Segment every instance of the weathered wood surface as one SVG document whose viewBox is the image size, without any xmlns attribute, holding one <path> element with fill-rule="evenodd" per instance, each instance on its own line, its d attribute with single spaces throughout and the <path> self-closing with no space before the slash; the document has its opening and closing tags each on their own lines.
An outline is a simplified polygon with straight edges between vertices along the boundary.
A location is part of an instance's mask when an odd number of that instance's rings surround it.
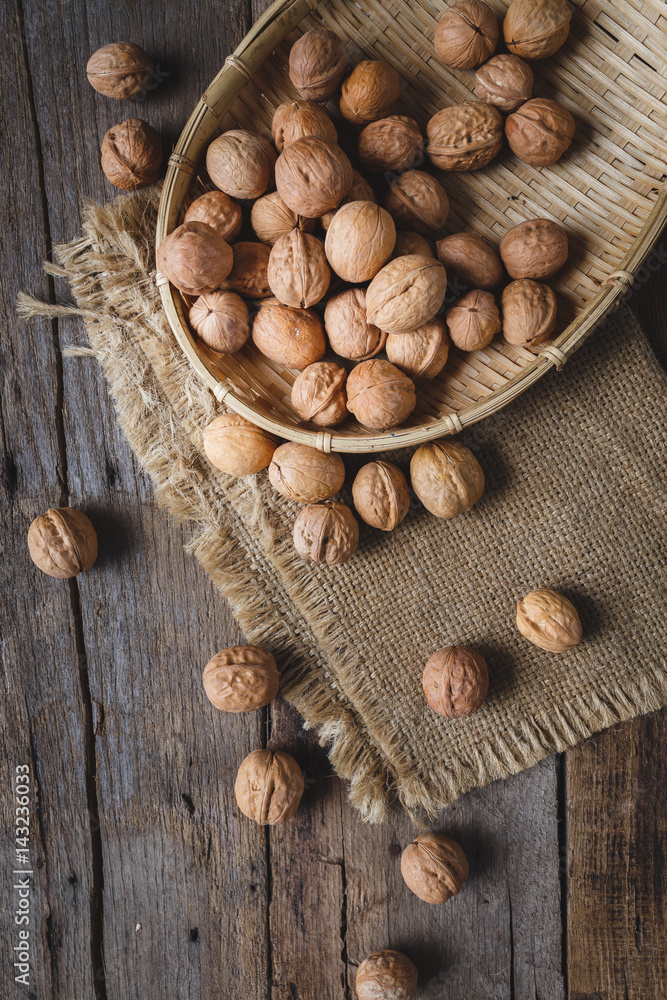
<svg viewBox="0 0 667 1000">
<path fill-rule="evenodd" d="M 227 606 L 182 546 L 188 535 L 153 507 L 151 487 L 118 429 L 98 368 L 91 360 L 62 358 L 61 347 L 83 342 L 79 322 L 15 324 L 12 303 L 21 286 L 49 296 L 40 265 L 51 243 L 77 234 L 80 197 L 107 198 L 113 194 L 98 166 L 98 144 L 108 126 L 138 114 L 159 128 L 169 149 L 194 102 L 262 7 L 261 1 L 222 8 L 205 0 L 174 5 L 72 1 L 64 8 L 50 0 L 8 0 L 2 14 L 6 41 L 5 140 L 0 149 L 8 196 L 4 246 L 11 264 L 0 272 L 5 321 L 2 339 L 2 653 L 2 859 L 11 872 L 13 816 L 11 777 L 15 763 L 29 762 L 39 790 L 33 799 L 33 966 L 30 991 L 13 983 L 12 952 L 15 936 L 7 875 L 0 927 L 2 997 L 208 1000 L 212 995 L 245 1000 L 345 1000 L 352 996 L 356 966 L 369 951 L 388 946 L 404 948 L 422 968 L 420 1000 L 481 997 L 503 1000 L 630 1000 L 664 995 L 667 970 L 664 857 L 666 769 L 660 752 L 667 731 L 664 712 L 605 734 L 569 754 L 463 798 L 434 824 L 465 842 L 474 872 L 467 890 L 447 907 L 430 908 L 407 893 L 399 874 L 400 851 L 415 833 L 406 818 L 395 814 L 381 829 L 360 825 L 324 754 L 280 700 L 269 717 L 224 718 L 210 707 L 201 690 L 200 670 L 211 652 L 240 638 Z M 252 827 L 233 807 L 232 779 L 243 755 L 267 743 L 293 751 L 307 773 L 304 805 L 290 825 L 269 832 Z M 24 532 L 35 513 L 63 502 L 82 507 L 98 526 L 102 550 L 95 568 L 70 585 L 41 576 L 28 561 Z M 123 38 L 142 43 L 168 75 L 141 104 L 107 102 L 85 83 L 86 58 L 98 45 Z M 667 346 L 665 281 L 658 272 L 630 300 L 658 345 Z"/>
</svg>

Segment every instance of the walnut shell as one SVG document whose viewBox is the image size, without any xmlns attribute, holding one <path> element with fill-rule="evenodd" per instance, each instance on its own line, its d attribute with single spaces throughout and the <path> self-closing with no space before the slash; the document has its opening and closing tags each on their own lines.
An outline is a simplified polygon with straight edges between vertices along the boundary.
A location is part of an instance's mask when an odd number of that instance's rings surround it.
<svg viewBox="0 0 667 1000">
<path fill-rule="evenodd" d="M 272 293 L 268 278 L 268 268 L 271 251 L 265 243 L 250 241 L 242 241 L 234 244 L 233 251 L 233 266 L 224 283 L 224 287 L 246 298 L 257 300 L 270 297 Z"/>
<path fill-rule="evenodd" d="M 214 655 L 206 665 L 203 674 L 203 684 L 207 696 L 216 709 L 222 711 L 236 713 L 255 711 L 269 705 L 279 691 L 280 675 L 274 658 L 268 650 L 252 645 L 245 645 L 226 648 Z"/>
<path fill-rule="evenodd" d="M 361 362 L 349 372 L 347 384 L 348 409 L 364 427 L 378 431 L 382 431 L 396 426 L 404 421 L 414 409 L 416 404 L 415 386 L 412 380 L 395 366 L 379 358 Z"/>
<path fill-rule="evenodd" d="M 270 253 L 268 269 L 268 282 L 272 292 L 279 301 L 290 306 L 304 308 L 314 305 L 324 297 L 329 286 L 330 272 L 323 246 L 320 240 L 313 236 L 294 229 L 275 243 Z"/>
<path fill-rule="evenodd" d="M 297 140 L 283 150 L 277 161 L 275 174 L 277 190 L 284 202 L 295 212 L 309 218 L 316 218 L 337 207 L 352 185 L 353 176 L 351 164 L 344 152 L 332 141 L 313 136 L 309 136 Z"/>
<path fill-rule="evenodd" d="M 306 506 L 296 518 L 293 531 L 293 540 L 296 551 L 304 559 L 329 565 L 338 565 L 348 561 L 355 553 L 358 546 L 359 531 L 357 522 L 348 506 L 338 503 L 329 503 Z"/>
<path fill-rule="evenodd" d="M 568 238 L 566 232 L 559 224 L 548 219 L 536 219 L 523 222 L 509 230 L 501 239 L 499 247 L 501 257 L 510 276 L 515 279 L 526 278 L 538 280 L 552 276 L 566 263 L 568 255 Z"/>
<path fill-rule="evenodd" d="M 426 509 L 435 516 L 442 518 L 451 518 L 469 510 L 482 496 L 484 488 L 484 474 L 476 458 L 468 448 L 456 441 L 443 439 L 421 445 L 413 455 L 410 466 L 411 482 L 415 493 Z"/>
<path fill-rule="evenodd" d="M 477 170 L 487 165 L 501 150 L 503 139 L 503 120 L 499 111 L 493 106 L 480 102 L 471 102 L 445 108 L 434 115 L 427 124 L 427 154 L 435 166 L 442 170 L 463 171 Z"/>
<path fill-rule="evenodd" d="M 490 292 L 476 289 L 464 294 L 446 313 L 446 320 L 450 338 L 455 346 L 465 351 L 479 351 L 489 345 L 493 338 L 501 329 L 500 314 L 494 298 Z"/>
<path fill-rule="evenodd" d="M 522 600 L 518 602 L 516 624 L 522 635 L 535 645 L 545 650 L 557 653 L 564 652 L 578 645 L 582 637 L 582 626 L 577 612 L 573 604 L 566 598 L 554 590 L 541 588 L 532 591 Z"/>
<path fill-rule="evenodd" d="M 327 454 L 311 447 L 294 442 L 286 442 L 276 449 L 269 467 L 269 479 L 274 488 L 288 499 L 308 504 L 315 504 L 331 498 L 342 488 L 345 477 L 345 466 L 339 454 Z"/>
<path fill-rule="evenodd" d="M 512 54 L 529 59 L 541 59 L 552 55 L 565 41 L 569 32 L 571 12 L 566 0 L 515 0 L 509 6 L 503 24 L 504 41 Z"/>
<path fill-rule="evenodd" d="M 57 509 L 49 508 L 45 514 L 38 516 L 30 525 L 27 538 L 30 556 L 35 565 L 43 572 L 49 576 L 61 579 L 70 579 L 91 568 L 97 558 L 98 550 L 96 532 L 88 517 L 82 512 L 74 508 L 65 507 Z"/>
<path fill-rule="evenodd" d="M 455 646 L 438 650 L 427 661 L 423 674 L 422 685 L 427 702 L 434 711 L 451 719 L 467 716 L 474 712 L 480 707 L 487 695 L 489 683 L 488 669 L 484 658 L 472 648 Z"/>
<path fill-rule="evenodd" d="M 301 418 L 317 425 L 327 427 L 339 424 L 347 415 L 347 400 L 345 386 L 347 375 L 346 370 L 331 362 L 317 362 L 305 369 L 296 379 L 292 388 L 291 399 L 292 405 Z"/>
<path fill-rule="evenodd" d="M 388 333 L 408 332 L 422 326 L 438 312 L 444 300 L 447 282 L 445 269 L 439 262 L 431 258 L 416 254 L 401 257 L 391 261 L 380 270 L 367 289 L 367 320 Z"/>
<path fill-rule="evenodd" d="M 414 1000 L 418 982 L 418 969 L 403 953 L 391 950 L 383 950 L 369 956 L 360 963 L 356 973 L 355 988 L 358 1000 Z"/>
<path fill-rule="evenodd" d="M 555 329 L 557 318 L 557 302 L 555 294 L 552 289 L 545 285 L 528 279 L 520 279 L 509 284 L 503 291 L 502 300 L 503 324 L 503 336 L 508 343 L 532 348 L 545 342 L 551 337 Z"/>
<path fill-rule="evenodd" d="M 377 198 L 373 189 L 366 179 L 354 169 L 353 171 L 353 181 L 350 190 L 340 203 L 340 207 L 353 201 L 370 201 L 377 204 Z M 320 223 L 326 231 L 338 209 L 334 209 L 320 217 Z"/>
<path fill-rule="evenodd" d="M 326 256 L 332 268 L 344 281 L 355 283 L 367 281 L 374 277 L 390 257 L 395 242 L 396 232 L 393 220 L 387 211 L 373 202 L 355 201 L 341 207 L 334 217 L 327 231 L 325 243 Z"/>
<path fill-rule="evenodd" d="M 436 28 L 434 38 L 434 45 L 437 57 L 446 66 L 459 69 L 471 69 L 487 61 L 496 49 L 500 31 L 499 21 L 493 10 L 481 0 L 459 0 L 444 11 Z"/>
<path fill-rule="evenodd" d="M 419 126 L 416 121 L 409 117 L 394 115 L 368 124 L 361 132 L 358 142 L 359 159 L 364 168 L 373 173 L 392 171 L 400 172 L 414 168 L 423 160 L 423 139 Z"/>
<path fill-rule="evenodd" d="M 320 105 L 308 100 L 296 100 L 280 104 L 274 113 L 272 121 L 272 138 L 279 153 L 297 139 L 308 136 L 318 136 L 337 143 L 338 137 L 334 124 L 326 112 Z"/>
<path fill-rule="evenodd" d="M 406 172 L 392 182 L 385 198 L 385 207 L 393 217 L 398 228 L 413 230 L 423 235 L 431 235 L 439 233 L 444 226 L 449 212 L 449 201 L 445 190 L 435 178 L 423 171 L 413 170 Z"/>
<path fill-rule="evenodd" d="M 410 506 L 410 497 L 408 484 L 405 476 L 397 466 L 381 460 L 368 463 L 361 468 L 355 477 L 352 488 L 354 504 L 357 512 L 364 522 L 383 531 L 391 531 L 401 523 L 407 514 Z"/>
<path fill-rule="evenodd" d="M 271 360 L 286 367 L 301 370 L 322 358 L 326 350 L 326 343 L 322 324 L 317 314 L 310 310 L 297 309 L 283 305 L 276 299 L 268 299 L 263 302 L 254 320 L 252 331 L 252 339 L 259 350 Z"/>
<path fill-rule="evenodd" d="M 292 83 L 303 99 L 323 103 L 335 94 L 345 74 L 347 67 L 347 55 L 343 42 L 331 31 L 323 28 L 309 31 L 300 37 L 291 48 L 289 58 L 289 75 Z"/>
<path fill-rule="evenodd" d="M 350 360 L 359 361 L 367 360 L 377 354 L 385 345 L 387 334 L 372 324 L 368 323 L 366 313 L 366 290 L 361 288 L 349 288 L 331 297 L 326 305 L 324 315 L 325 327 L 331 349 L 340 356 Z"/>
<path fill-rule="evenodd" d="M 262 825 L 276 825 L 289 820 L 296 812 L 304 792 L 304 779 L 300 767 L 291 755 L 282 751 L 256 750 L 246 757 L 239 768 L 235 784 L 235 797 L 240 810 L 250 819 Z"/>
<path fill-rule="evenodd" d="M 233 262 L 232 248 L 207 224 L 196 222 L 187 222 L 178 227 L 161 242 L 157 250 L 156 257 L 157 268 L 174 285 L 183 293 L 193 297 L 217 290 L 230 273 Z"/>
<path fill-rule="evenodd" d="M 136 190 L 156 181 L 160 175 L 162 159 L 162 150 L 160 136 L 150 125 L 139 119 L 129 119 L 108 130 L 104 137 L 101 148 L 101 166 L 108 180 L 115 186 L 128 191 Z"/>
<path fill-rule="evenodd" d="M 220 353 L 231 354 L 241 349 L 247 341 L 250 334 L 248 312 L 247 306 L 236 293 L 220 290 L 198 297 L 190 310 L 189 317 L 190 323 L 202 341 L 211 349 Z"/>
<path fill-rule="evenodd" d="M 276 155 L 270 143 L 260 135 L 247 130 L 236 129 L 227 131 L 217 138 L 209 145 L 206 156 L 206 168 L 212 182 L 221 190 L 232 197 L 240 199 L 255 199 L 262 195 L 270 184 L 276 159 Z"/>
<path fill-rule="evenodd" d="M 392 259 L 403 256 L 418 254 L 428 257 L 435 257 L 431 244 L 422 236 L 416 232 L 406 231 L 398 231 L 392 255 Z"/>
<path fill-rule="evenodd" d="M 504 270 L 499 254 L 485 238 L 473 233 L 462 233 L 447 237 L 437 242 L 436 247 L 438 258 L 448 271 L 452 270 L 465 285 L 485 290 L 492 290 L 503 280 Z"/>
<path fill-rule="evenodd" d="M 154 79 L 154 63 L 143 49 L 134 43 L 125 42 L 107 44 L 94 52 L 88 61 L 86 71 L 88 81 L 95 90 L 105 96 L 118 100 L 131 99 L 147 91 Z"/>
<path fill-rule="evenodd" d="M 297 228 L 302 232 L 313 233 L 315 229 L 315 220 L 300 216 L 286 205 L 278 193 L 274 192 L 258 199 L 253 205 L 251 212 L 251 225 L 258 238 L 263 242 L 273 245 L 283 236 L 287 235 Z"/>
<path fill-rule="evenodd" d="M 217 468 L 233 476 L 244 476 L 254 474 L 268 468 L 279 441 L 272 435 L 236 413 L 220 414 L 208 424 L 203 435 L 204 450 L 210 462 Z"/>
<path fill-rule="evenodd" d="M 517 157 L 530 165 L 537 167 L 549 166 L 556 162 L 568 148 L 572 140 L 576 127 L 574 118 L 568 110 L 556 101 L 537 98 L 528 101 L 506 119 L 505 130 L 509 145 Z"/>
<path fill-rule="evenodd" d="M 509 54 L 501 54 L 495 56 L 481 66 L 477 71 L 475 79 L 475 92 L 479 100 L 492 105 L 505 112 L 513 111 L 521 104 L 530 99 L 534 81 L 533 73 L 529 66 L 517 56 Z"/>
<path fill-rule="evenodd" d="M 383 61 L 375 60 L 366 60 L 358 64 L 343 82 L 340 103 L 340 111 L 345 119 L 355 125 L 364 125 L 387 116 L 392 112 L 400 96 L 400 83 L 396 70 Z"/>
<path fill-rule="evenodd" d="M 243 219 L 241 206 L 222 191 L 217 190 L 204 193 L 191 203 L 184 216 L 184 222 L 202 222 L 210 226 L 221 237 L 230 243 L 238 237 L 242 227 Z"/>
<path fill-rule="evenodd" d="M 390 334 L 386 342 L 386 351 L 389 361 L 413 378 L 431 379 L 438 375 L 447 361 L 449 350 L 449 339 L 444 318 L 435 317 L 417 329 L 406 333 Z"/>
<path fill-rule="evenodd" d="M 425 902 L 433 904 L 442 904 L 461 891 L 469 874 L 469 864 L 461 847 L 452 839 L 438 833 L 426 833 L 416 838 L 414 842 L 406 847 L 401 858 L 401 872 L 405 882 L 412 892 Z"/>
</svg>

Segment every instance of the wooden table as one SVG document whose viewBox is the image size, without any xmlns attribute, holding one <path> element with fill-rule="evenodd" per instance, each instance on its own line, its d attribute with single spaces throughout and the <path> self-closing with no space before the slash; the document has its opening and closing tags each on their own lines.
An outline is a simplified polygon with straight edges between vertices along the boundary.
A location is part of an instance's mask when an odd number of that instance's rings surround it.
<svg viewBox="0 0 667 1000">
<path fill-rule="evenodd" d="M 81 323 L 70 319 L 21 325 L 13 320 L 13 299 L 23 287 L 46 299 L 68 294 L 40 271 L 53 243 L 77 234 L 81 197 L 105 200 L 114 195 L 99 168 L 99 141 L 114 122 L 137 114 L 158 127 L 169 149 L 201 91 L 261 10 L 246 0 L 227 7 L 209 2 L 7 0 L 2 9 L 5 123 L 0 158 L 6 195 L 3 225 L 2 507 L 2 833 L 1 983 L 3 997 L 130 1000 L 342 1000 L 353 995 L 354 968 L 368 952 L 390 946 L 406 950 L 421 968 L 421 1000 L 560 1000 L 647 1000 L 667 996 L 667 890 L 665 882 L 666 713 L 618 727 L 509 780 L 470 794 L 446 812 L 435 826 L 462 837 L 474 872 L 464 894 L 445 907 L 428 907 L 406 891 L 399 876 L 400 851 L 413 836 L 408 820 L 397 814 L 379 828 L 360 824 L 324 754 L 281 700 L 268 716 L 223 717 L 207 704 L 200 681 L 201 668 L 213 651 L 242 639 L 226 604 L 183 546 L 189 536 L 155 508 L 151 487 L 115 423 L 113 409 L 95 361 L 62 357 L 63 347 L 86 343 Z M 304 807 L 285 829 L 263 830 L 240 817 L 233 803 L 233 779 L 240 759 L 267 741 L 292 750 L 307 771 Z M 99 530 L 100 556 L 95 568 L 69 584 L 43 576 L 29 562 L 25 535 L 31 519 L 52 504 L 85 509 Z M 84 78 L 87 58 L 99 45 L 123 38 L 141 43 L 168 74 L 142 105 L 111 102 L 94 93 Z M 14 983 L 13 963 L 20 925 L 15 924 L 13 776 L 28 763 L 34 787 L 31 800 L 30 987 Z M 660 350 L 666 351 L 665 241 L 650 263 L 655 273 L 629 300 Z"/>
</svg>

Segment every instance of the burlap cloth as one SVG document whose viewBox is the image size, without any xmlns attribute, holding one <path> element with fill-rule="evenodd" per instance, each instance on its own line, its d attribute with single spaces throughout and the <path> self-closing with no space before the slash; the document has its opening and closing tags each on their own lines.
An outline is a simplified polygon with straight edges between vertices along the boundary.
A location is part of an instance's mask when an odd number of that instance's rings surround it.
<svg viewBox="0 0 667 1000">
<path fill-rule="evenodd" d="M 380 821 L 394 796 L 409 810 L 434 812 L 473 787 L 516 772 L 606 727 L 667 704 L 667 627 L 665 615 L 666 492 L 664 479 L 667 379 L 630 312 L 620 308 L 560 373 L 551 373 L 513 405 L 461 436 L 476 454 L 486 474 L 486 494 L 470 513 L 449 521 L 437 520 L 415 502 L 406 520 L 389 536 L 362 525 L 359 552 L 345 567 L 322 568 L 297 558 L 290 535 L 297 507 L 274 493 L 265 473 L 235 481 L 211 467 L 202 450 L 202 430 L 220 408 L 186 362 L 163 315 L 155 282 L 152 245 L 158 195 L 152 191 L 119 199 L 106 207 L 86 205 L 84 237 L 58 248 L 52 272 L 67 278 L 85 323 L 91 349 L 103 368 L 124 430 L 141 464 L 153 478 L 159 503 L 176 517 L 192 522 L 191 549 L 229 601 L 249 641 L 272 648 L 283 669 L 283 694 L 318 732 L 338 773 L 349 782 L 351 800 L 367 820 Z M 490 694 L 481 709 L 469 718 L 450 722 L 429 710 L 421 691 L 422 666 L 434 649 L 454 643 L 474 645 L 485 657 L 490 669 Z M 562 656 L 543 652 L 520 637 L 514 625 L 516 601 L 535 586 L 555 587 L 574 601 L 583 621 L 582 645 Z M 72 310 L 22 301 L 24 313 L 65 314 Z M 363 459 L 346 459 L 349 482 Z M 397 461 L 406 469 L 410 455 L 398 454 Z"/>
</svg>

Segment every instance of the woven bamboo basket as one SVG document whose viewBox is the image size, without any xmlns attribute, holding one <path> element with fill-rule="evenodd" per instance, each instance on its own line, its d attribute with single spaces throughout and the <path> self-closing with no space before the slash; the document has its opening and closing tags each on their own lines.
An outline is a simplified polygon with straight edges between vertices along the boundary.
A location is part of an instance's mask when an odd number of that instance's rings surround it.
<svg viewBox="0 0 667 1000">
<path fill-rule="evenodd" d="M 496 338 L 486 350 L 470 353 L 452 351 L 443 372 L 434 381 L 418 383 L 418 406 L 405 425 L 390 432 L 374 433 L 349 420 L 329 433 L 302 422 L 289 403 L 296 373 L 268 361 L 250 343 L 234 356 L 216 356 L 192 334 L 187 321 L 188 301 L 159 274 L 158 280 L 166 314 L 184 353 L 218 400 L 279 437 L 338 452 L 375 452 L 419 443 L 461 430 L 506 406 L 555 366 L 560 369 L 639 276 L 667 218 L 666 111 L 665 0 L 584 0 L 574 11 L 568 42 L 552 58 L 532 64 L 535 75 L 534 95 L 558 99 L 574 114 L 578 128 L 570 150 L 552 168 L 535 169 L 519 161 L 507 148 L 486 169 L 468 174 L 436 173 L 448 192 L 451 205 L 446 234 L 472 229 L 496 244 L 508 228 L 529 218 L 549 217 L 563 224 L 570 238 L 570 261 L 551 282 L 559 298 L 559 335 L 537 355 Z M 436 61 L 432 48 L 433 33 L 444 3 L 420 0 L 277 0 L 252 28 L 209 87 L 192 114 L 169 161 L 158 218 L 157 244 L 178 225 L 190 199 L 211 186 L 201 168 L 209 141 L 226 129 L 245 126 L 268 136 L 275 106 L 297 96 L 287 74 L 289 47 L 302 32 L 323 25 L 335 31 L 347 46 L 351 66 L 365 58 L 382 58 L 400 73 L 402 97 L 397 113 L 409 114 L 424 126 L 429 117 L 444 106 L 474 100 L 474 72 L 449 71 Z M 342 124 L 335 100 L 327 106 L 338 128 Z M 507 5 L 500 0 L 489 0 L 502 18 Z"/>
</svg>

